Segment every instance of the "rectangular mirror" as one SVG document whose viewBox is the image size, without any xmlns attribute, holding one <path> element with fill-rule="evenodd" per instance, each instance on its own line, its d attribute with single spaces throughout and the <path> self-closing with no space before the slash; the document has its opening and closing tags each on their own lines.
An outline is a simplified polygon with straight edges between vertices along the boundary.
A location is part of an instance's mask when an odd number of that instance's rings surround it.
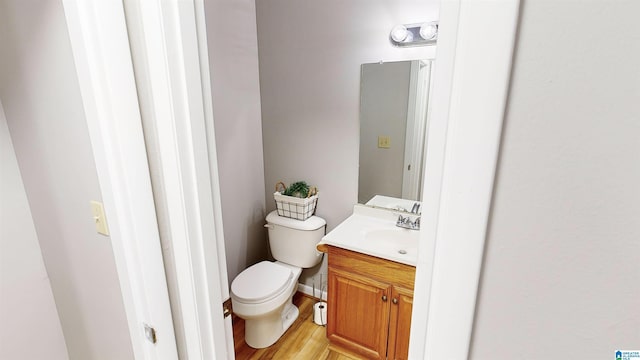
<svg viewBox="0 0 640 360">
<path fill-rule="evenodd" d="M 432 64 L 432 60 L 413 60 L 407 61 L 366 64 L 361 65 L 359 166 L 358 203 L 369 205 L 394 208 L 398 210 L 410 210 L 413 203 L 421 199 L 424 170 L 424 153 L 428 123 L 428 103 Z M 401 205 L 400 198 L 405 200 Z"/>
</svg>

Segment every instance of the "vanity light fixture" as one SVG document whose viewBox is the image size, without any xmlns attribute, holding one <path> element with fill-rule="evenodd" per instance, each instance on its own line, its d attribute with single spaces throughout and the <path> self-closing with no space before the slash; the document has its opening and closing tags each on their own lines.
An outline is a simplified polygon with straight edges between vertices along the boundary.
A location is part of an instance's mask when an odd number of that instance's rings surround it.
<svg viewBox="0 0 640 360">
<path fill-rule="evenodd" d="M 392 44 L 399 47 L 435 45 L 437 41 L 438 31 L 438 22 L 428 22 L 416 24 L 403 24 L 397 25 L 390 31 L 390 40 Z"/>
</svg>

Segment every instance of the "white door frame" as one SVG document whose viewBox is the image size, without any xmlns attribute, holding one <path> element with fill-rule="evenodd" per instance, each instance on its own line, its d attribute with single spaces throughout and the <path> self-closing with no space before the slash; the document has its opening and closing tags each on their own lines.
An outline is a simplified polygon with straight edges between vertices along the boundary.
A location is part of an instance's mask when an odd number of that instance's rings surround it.
<svg viewBox="0 0 640 360">
<path fill-rule="evenodd" d="M 135 85 L 122 3 L 115 1 L 94 1 L 64 0 L 63 4 L 91 142 L 102 194 L 118 276 L 120 283 L 133 352 L 136 359 L 155 360 L 177 360 L 177 352 L 159 236 Z M 144 324 L 152 325 L 157 335 L 157 344 L 145 339 Z"/>
<path fill-rule="evenodd" d="M 433 97 L 426 153 L 428 170 L 424 178 L 422 219 L 412 322 L 409 359 L 468 359 L 475 312 L 477 294 L 503 121 L 509 86 L 515 37 L 517 30 L 520 0 L 492 0 L 488 1 L 442 0 L 440 11 L 438 49 L 436 58 Z"/>
<path fill-rule="evenodd" d="M 223 318 L 222 301 L 229 296 L 226 268 L 215 146 L 207 147 L 207 137 L 214 144 L 213 124 L 205 31 L 203 2 L 195 0 L 146 0 L 137 2 L 142 10 L 139 14 L 145 33 L 144 44 L 148 62 L 144 66 L 152 75 L 146 89 L 150 90 L 153 101 L 155 128 L 159 146 L 166 201 L 170 212 L 165 220 L 169 222 L 179 287 L 180 307 L 186 340 L 186 351 L 190 359 L 234 359 L 231 318 Z M 147 162 L 123 5 L 120 1 L 64 0 L 65 11 L 103 196 L 112 234 L 112 240 L 135 359 L 177 359 L 177 353 Z M 155 346 L 144 341 L 141 322 L 150 323 L 157 329 L 159 341 Z M 152 254 L 136 245 L 139 239 L 152 239 L 156 247 Z M 159 298 L 150 290 L 164 291 L 164 297 Z"/>
<path fill-rule="evenodd" d="M 149 121 L 153 122 L 153 135 L 158 145 L 159 168 L 167 212 L 165 220 L 168 224 L 174 259 L 185 339 L 185 351 L 189 359 L 234 359 L 231 317 L 224 319 L 222 304 L 229 295 L 224 244 L 211 102 L 203 3 L 193 0 L 124 0 L 135 10 L 127 14 L 129 20 L 141 28 L 142 39 L 136 39 L 141 48 L 136 48 L 145 63 L 135 65 L 137 70 L 147 72 L 139 79 L 146 79 L 138 87 L 143 88 L 150 101 Z M 212 146 L 207 146 L 208 137 Z"/>
<path fill-rule="evenodd" d="M 416 60 L 411 62 L 410 73 L 409 96 L 407 118 L 405 137 L 405 143 L 403 173 L 402 198 L 407 199 L 420 199 L 422 196 L 422 188 L 424 157 L 424 151 L 426 135 L 426 131 L 428 127 L 428 111 L 430 92 L 432 68 L 432 60 Z"/>
</svg>

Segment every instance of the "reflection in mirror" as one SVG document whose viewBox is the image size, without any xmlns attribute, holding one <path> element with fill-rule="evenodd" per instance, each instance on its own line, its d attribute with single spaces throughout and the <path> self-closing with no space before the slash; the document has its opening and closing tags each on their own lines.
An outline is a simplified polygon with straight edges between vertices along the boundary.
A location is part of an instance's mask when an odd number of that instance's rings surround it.
<svg viewBox="0 0 640 360">
<path fill-rule="evenodd" d="M 429 89 L 431 74 L 431 60 L 414 60 L 398 62 L 363 64 L 361 70 L 360 132 L 358 202 L 364 204 L 368 202 L 377 195 L 414 201 L 422 198 L 422 182 L 424 171 L 424 154 L 427 126 Z"/>
</svg>

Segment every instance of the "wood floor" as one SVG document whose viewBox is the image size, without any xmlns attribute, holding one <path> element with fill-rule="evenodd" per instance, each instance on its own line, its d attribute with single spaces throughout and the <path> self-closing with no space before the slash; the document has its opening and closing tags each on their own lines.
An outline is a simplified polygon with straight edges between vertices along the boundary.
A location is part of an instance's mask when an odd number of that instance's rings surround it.
<svg viewBox="0 0 640 360">
<path fill-rule="evenodd" d="M 325 327 L 316 325 L 313 321 L 313 306 L 316 300 L 299 292 L 294 295 L 293 302 L 299 309 L 300 315 L 283 336 L 271 347 L 263 349 L 253 349 L 244 342 L 244 320 L 234 316 L 233 321 L 236 360 L 258 359 L 305 360 L 353 360 L 353 359 L 337 352 L 329 350 Z"/>
</svg>

